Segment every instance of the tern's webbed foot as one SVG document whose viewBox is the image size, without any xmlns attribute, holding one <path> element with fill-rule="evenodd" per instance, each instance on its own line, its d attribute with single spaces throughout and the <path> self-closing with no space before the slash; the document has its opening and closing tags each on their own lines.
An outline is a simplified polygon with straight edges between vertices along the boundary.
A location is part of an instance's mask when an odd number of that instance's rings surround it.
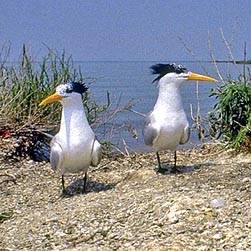
<svg viewBox="0 0 251 251">
<path fill-rule="evenodd" d="M 65 187 L 65 183 L 63 174 L 61 179 L 62 183 L 62 192 L 61 196 L 63 197 L 67 197 L 72 196 L 72 194 L 68 192 L 66 188 Z"/>
<path fill-rule="evenodd" d="M 164 168 L 163 169 L 160 165 L 157 170 L 157 173 L 165 174 L 168 170 Z"/>
<path fill-rule="evenodd" d="M 176 167 L 178 166 L 173 166 L 170 172 L 171 173 L 176 174 L 177 173 L 181 173 L 181 171 Z"/>
<path fill-rule="evenodd" d="M 67 197 L 71 197 L 74 195 L 69 192 L 64 188 L 63 187 L 62 192 L 60 197 L 64 197 L 62 198 Z"/>
<path fill-rule="evenodd" d="M 82 194 L 87 193 L 87 189 L 85 185 L 82 190 L 81 188 L 81 192 Z"/>
</svg>

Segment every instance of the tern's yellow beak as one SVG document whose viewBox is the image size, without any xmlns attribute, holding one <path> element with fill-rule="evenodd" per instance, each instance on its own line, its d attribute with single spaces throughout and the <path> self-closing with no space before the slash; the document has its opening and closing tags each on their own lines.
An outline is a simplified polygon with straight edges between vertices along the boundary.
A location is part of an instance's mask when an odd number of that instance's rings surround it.
<svg viewBox="0 0 251 251">
<path fill-rule="evenodd" d="M 218 82 L 216 79 L 206 76 L 195 73 L 191 73 L 187 78 L 189 80 L 198 80 L 203 81 L 214 82 Z"/>
<path fill-rule="evenodd" d="M 48 104 L 49 103 L 62 100 L 62 96 L 61 96 L 56 93 L 53 94 L 43 100 L 42 101 L 39 105 L 39 106 Z"/>
</svg>

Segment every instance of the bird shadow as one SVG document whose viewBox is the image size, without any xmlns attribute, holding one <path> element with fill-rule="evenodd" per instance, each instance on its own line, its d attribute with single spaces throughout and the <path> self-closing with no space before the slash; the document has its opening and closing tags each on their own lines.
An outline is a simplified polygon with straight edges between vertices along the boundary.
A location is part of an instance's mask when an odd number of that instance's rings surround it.
<svg viewBox="0 0 251 251">
<path fill-rule="evenodd" d="M 201 163 L 194 165 L 188 165 L 186 166 L 182 165 L 178 165 L 177 164 L 175 172 L 173 169 L 173 165 L 169 164 L 162 164 L 161 167 L 162 167 L 160 171 L 158 167 L 157 167 L 154 169 L 156 173 L 162 174 L 163 175 L 167 175 L 180 174 L 191 173 L 197 170 L 198 170 L 203 167 L 208 166 L 213 166 L 216 164 L 212 163 L 206 163 L 199 164 Z"/>
<path fill-rule="evenodd" d="M 61 195 L 63 196 L 61 197 L 70 197 L 79 195 L 86 194 L 93 192 L 97 193 L 102 191 L 106 191 L 114 188 L 117 184 L 115 183 L 105 183 L 94 181 L 88 181 L 86 185 L 86 189 L 84 191 L 84 180 L 83 178 L 79 178 L 74 181 L 69 185 L 66 188 L 66 193 Z"/>
</svg>

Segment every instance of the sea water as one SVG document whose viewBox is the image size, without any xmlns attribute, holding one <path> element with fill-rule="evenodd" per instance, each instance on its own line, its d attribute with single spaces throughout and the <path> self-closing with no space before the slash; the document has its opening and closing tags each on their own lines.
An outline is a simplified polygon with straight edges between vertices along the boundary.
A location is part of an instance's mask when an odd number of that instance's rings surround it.
<svg viewBox="0 0 251 251">
<path fill-rule="evenodd" d="M 106 140 L 118 145 L 119 148 L 126 148 L 130 150 L 143 152 L 150 150 L 144 143 L 142 133 L 142 129 L 144 122 L 144 116 L 152 110 L 158 95 L 158 89 L 155 83 L 151 83 L 155 77 L 151 73 L 150 67 L 154 64 L 161 63 L 173 63 L 171 62 L 109 62 L 74 62 L 75 67 L 79 66 L 88 82 L 88 79 L 96 79 L 90 86 L 90 92 L 91 98 L 97 102 L 101 106 L 107 104 L 107 92 L 109 93 L 111 104 L 110 113 L 104 121 L 104 125 L 93 127 L 100 141 Z M 181 87 L 181 93 L 183 100 L 185 110 L 192 130 L 189 142 L 180 148 L 188 148 L 202 143 L 198 137 L 198 132 L 195 128 L 195 123 L 194 119 L 198 115 L 202 118 L 206 118 L 208 113 L 213 109 L 216 102 L 215 97 L 210 97 L 212 90 L 217 88 L 221 83 L 215 67 L 210 63 L 188 62 L 177 62 L 185 65 L 189 71 L 210 76 L 214 78 L 219 79 L 219 83 L 189 81 Z M 235 78 L 238 73 L 232 64 L 221 64 L 217 67 L 225 80 L 230 75 Z M 133 104 L 129 110 L 124 108 L 129 104 Z"/>
</svg>

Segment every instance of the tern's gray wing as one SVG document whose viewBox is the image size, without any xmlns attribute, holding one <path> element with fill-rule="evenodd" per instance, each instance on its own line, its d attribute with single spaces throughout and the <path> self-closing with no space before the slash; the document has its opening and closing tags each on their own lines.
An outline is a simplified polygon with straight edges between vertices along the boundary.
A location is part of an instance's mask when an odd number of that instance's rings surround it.
<svg viewBox="0 0 251 251">
<path fill-rule="evenodd" d="M 187 143 L 190 137 L 190 128 L 188 123 L 184 129 L 183 134 L 180 140 L 180 144 L 184 144 Z"/>
<path fill-rule="evenodd" d="M 151 115 L 152 114 L 148 115 L 145 121 L 145 124 L 143 128 L 143 135 L 145 144 L 149 146 L 152 146 L 155 139 L 158 137 L 159 133 L 157 129 L 153 127 L 152 128 L 151 121 Z"/>
<path fill-rule="evenodd" d="M 60 167 L 62 163 L 63 157 L 63 151 L 60 144 L 57 141 L 56 137 L 54 137 L 51 142 L 50 145 L 51 146 L 50 159 L 51 167 L 54 169 L 56 169 Z"/>
<path fill-rule="evenodd" d="M 96 166 L 100 163 L 102 156 L 102 148 L 99 142 L 95 139 L 93 145 L 92 153 L 91 164 L 92 166 Z"/>
</svg>

